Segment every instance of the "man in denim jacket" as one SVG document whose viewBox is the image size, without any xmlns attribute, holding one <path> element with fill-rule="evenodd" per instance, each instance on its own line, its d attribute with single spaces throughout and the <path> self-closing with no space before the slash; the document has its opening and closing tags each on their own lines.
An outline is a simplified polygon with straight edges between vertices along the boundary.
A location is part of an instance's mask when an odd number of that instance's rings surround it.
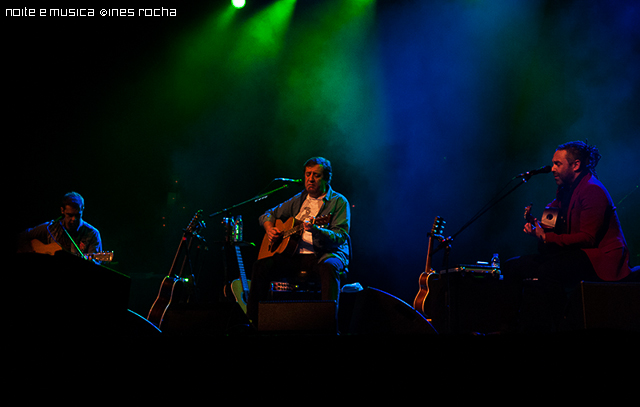
<svg viewBox="0 0 640 407">
<path fill-rule="evenodd" d="M 276 225 L 276 219 L 285 222 L 293 217 L 298 222 L 303 222 L 302 236 L 298 239 L 295 249 L 292 254 L 278 253 L 259 260 L 254 263 L 249 296 L 247 304 L 247 315 L 252 322 L 257 325 L 258 317 L 258 302 L 268 299 L 271 281 L 288 277 L 293 278 L 303 270 L 312 278 L 320 278 L 322 300 L 338 300 L 340 288 L 339 273 L 343 272 L 348 265 L 350 253 L 349 235 L 350 219 L 350 206 L 348 200 L 330 187 L 332 172 L 331 164 L 327 159 L 320 157 L 313 157 L 304 164 L 304 180 L 305 190 L 260 216 L 259 221 L 264 228 L 270 242 L 276 241 L 282 237 L 284 231 Z M 314 222 L 318 218 L 329 219 L 328 223 L 319 225 Z"/>
</svg>

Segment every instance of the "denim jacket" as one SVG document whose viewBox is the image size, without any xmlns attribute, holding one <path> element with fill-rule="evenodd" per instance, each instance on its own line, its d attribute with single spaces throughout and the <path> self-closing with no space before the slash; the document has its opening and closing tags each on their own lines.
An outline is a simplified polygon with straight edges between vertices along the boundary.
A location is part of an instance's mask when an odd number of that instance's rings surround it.
<svg viewBox="0 0 640 407">
<path fill-rule="evenodd" d="M 314 250 L 319 262 L 329 257 L 337 257 L 343 262 L 344 266 L 348 266 L 350 255 L 349 229 L 350 225 L 350 206 L 348 200 L 341 194 L 334 191 L 329 187 L 327 193 L 323 199 L 324 202 L 317 216 L 332 215 L 329 224 L 315 228 L 312 233 Z M 289 218 L 294 217 L 298 214 L 308 194 L 306 191 L 302 191 L 283 203 L 267 211 L 259 217 L 259 222 L 262 227 L 267 220 L 274 223 L 276 219 L 286 222 Z"/>
</svg>

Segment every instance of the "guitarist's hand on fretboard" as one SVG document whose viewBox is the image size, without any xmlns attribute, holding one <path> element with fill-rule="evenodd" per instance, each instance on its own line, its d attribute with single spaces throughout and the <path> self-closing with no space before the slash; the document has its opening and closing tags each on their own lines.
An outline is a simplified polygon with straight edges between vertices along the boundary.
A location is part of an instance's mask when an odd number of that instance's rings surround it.
<svg viewBox="0 0 640 407">
<path fill-rule="evenodd" d="M 315 224 L 315 218 L 309 218 L 311 219 L 306 219 L 303 224 L 304 230 L 304 231 L 309 232 L 311 232 L 312 231 Z"/>
<path fill-rule="evenodd" d="M 526 223 L 524 227 L 524 232 L 529 235 L 533 236 L 544 242 L 546 237 L 545 231 L 544 230 L 541 225 L 537 219 L 535 219 L 535 223 Z"/>
<path fill-rule="evenodd" d="M 533 217 L 531 214 L 531 209 L 532 205 L 528 205 L 525 209 L 524 217 L 526 221 L 524 228 L 524 232 L 529 235 L 533 236 L 544 242 L 546 237 L 545 232 L 543 228 L 537 218 Z"/>
</svg>

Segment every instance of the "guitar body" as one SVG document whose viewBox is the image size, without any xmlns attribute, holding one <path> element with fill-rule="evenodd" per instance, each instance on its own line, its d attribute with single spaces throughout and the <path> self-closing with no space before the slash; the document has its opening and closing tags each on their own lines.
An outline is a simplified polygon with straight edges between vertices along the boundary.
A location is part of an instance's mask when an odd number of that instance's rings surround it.
<svg viewBox="0 0 640 407">
<path fill-rule="evenodd" d="M 267 234 L 263 239 L 258 256 L 258 260 L 272 256 L 276 253 L 290 255 L 294 253 L 297 248 L 300 237 L 300 234 L 291 234 L 287 236 L 287 234 L 283 233 L 282 237 L 271 242 L 269 240 Z M 283 232 L 292 230 L 296 224 L 301 223 L 291 216 L 285 223 L 277 219 L 274 226 Z"/>
<path fill-rule="evenodd" d="M 419 278 L 419 291 L 414 300 L 413 304 L 413 308 L 424 314 L 428 316 L 428 311 L 426 305 L 426 301 L 430 291 L 429 286 L 430 281 L 435 274 L 434 272 L 423 272 Z"/>
<path fill-rule="evenodd" d="M 554 231 L 556 225 L 557 219 L 559 212 L 559 208 L 553 207 L 545 207 L 540 220 L 539 221 L 541 226 L 545 231 L 549 232 Z M 525 209 L 524 217 L 527 223 L 531 223 L 534 227 L 539 219 L 537 219 L 531 215 L 531 211 L 532 205 L 528 205 Z"/>
<path fill-rule="evenodd" d="M 304 222 L 291 217 L 284 223 L 277 219 L 274 226 L 279 229 L 282 233 L 281 237 L 270 243 L 267 233 L 264 237 L 258 255 L 258 260 L 272 256 L 277 253 L 288 255 L 293 255 L 296 250 L 304 228 Z M 325 215 L 314 219 L 309 222 L 319 226 L 329 224 L 332 215 Z"/>
<path fill-rule="evenodd" d="M 160 329 L 165 315 L 171 304 L 188 302 L 195 289 L 195 282 L 192 274 L 187 274 L 186 278 L 183 277 L 183 269 L 178 272 L 174 272 L 174 267 L 182 248 L 188 252 L 191 244 L 191 240 L 200 228 L 204 227 L 204 223 L 200 221 L 203 211 L 198 210 L 185 230 L 179 245 L 174 262 L 169 273 L 163 280 L 160 287 L 158 296 L 152 305 L 146 319 Z M 187 240 L 187 236 L 189 236 L 189 248 L 184 248 L 184 244 Z M 186 254 L 183 263 L 183 267 L 187 262 Z"/>
<path fill-rule="evenodd" d="M 250 286 L 251 284 L 250 280 L 247 280 L 247 285 L 246 290 L 241 279 L 236 279 L 231 282 L 231 290 L 236 300 L 242 309 L 246 314 L 247 310 L 247 304 Z"/>
<path fill-rule="evenodd" d="M 540 220 L 541 226 L 547 231 L 553 231 L 555 228 L 557 219 L 559 212 L 559 208 L 551 207 L 546 207 L 543 212 L 542 216 Z"/>
<path fill-rule="evenodd" d="M 441 217 L 437 216 L 434 221 L 431 231 L 429 232 L 429 236 L 427 248 L 427 256 L 425 270 L 419 277 L 419 291 L 414 300 L 413 305 L 414 309 L 423 314 L 428 316 L 428 311 L 426 306 L 426 302 L 429 292 L 429 285 L 431 277 L 437 273 L 431 268 L 432 258 L 435 241 L 441 241 L 445 239 L 441 235 L 444 229 L 444 224 L 445 222 Z"/>
<path fill-rule="evenodd" d="M 59 251 L 63 250 L 61 246 L 55 242 L 45 244 L 34 238 L 31 242 L 32 249 L 37 253 L 42 254 L 55 255 Z M 89 253 L 85 255 L 86 259 L 91 260 L 107 262 L 113 261 L 114 252 L 98 252 L 94 253 Z"/>
<path fill-rule="evenodd" d="M 173 300 L 180 297 L 184 291 L 184 280 L 177 277 L 166 276 L 162 281 L 158 295 L 149 312 L 147 319 L 157 327 L 160 328 L 165 315 L 171 305 Z"/>
<path fill-rule="evenodd" d="M 61 246 L 54 242 L 47 244 L 45 244 L 40 241 L 34 238 L 31 242 L 32 249 L 37 253 L 42 254 L 54 255 L 57 252 L 62 250 Z"/>
<path fill-rule="evenodd" d="M 235 243 L 235 250 L 237 258 L 240 278 L 233 281 L 224 288 L 225 296 L 230 297 L 227 293 L 227 290 L 230 290 L 236 301 L 240 306 L 243 312 L 247 313 L 247 306 L 250 289 L 250 280 L 247 279 L 239 246 Z"/>
</svg>

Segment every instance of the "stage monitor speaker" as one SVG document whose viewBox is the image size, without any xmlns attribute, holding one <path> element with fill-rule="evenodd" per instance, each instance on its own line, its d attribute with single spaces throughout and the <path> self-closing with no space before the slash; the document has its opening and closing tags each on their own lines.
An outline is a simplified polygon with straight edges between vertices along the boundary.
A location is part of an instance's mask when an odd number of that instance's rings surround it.
<svg viewBox="0 0 640 407">
<path fill-rule="evenodd" d="M 322 301 L 310 300 L 308 301 L 265 301 L 259 303 L 258 331 L 297 332 L 330 333 L 337 333 L 336 308 L 336 301 Z"/>
<path fill-rule="evenodd" d="M 154 336 L 162 333 L 156 326 L 140 315 L 131 310 L 127 310 L 122 322 L 115 327 L 112 331 L 116 334 L 135 337 L 142 336 Z"/>
<path fill-rule="evenodd" d="M 437 334 L 436 330 L 424 316 L 407 303 L 388 293 L 368 286 L 363 290 L 355 294 L 356 297 L 348 333 L 353 334 Z"/>
<path fill-rule="evenodd" d="M 79 331 L 90 328 L 101 329 L 114 321 L 120 321 L 127 312 L 131 282 L 128 276 L 108 268 L 64 252 L 59 252 L 54 255 L 31 253 L 17 254 L 10 271 L 14 275 L 20 276 L 20 282 L 7 296 L 9 308 L 18 326 L 45 327 L 62 331 L 72 328 Z"/>
<path fill-rule="evenodd" d="M 583 281 L 571 295 L 563 324 L 563 330 L 599 329 L 640 332 L 640 283 L 602 282 L 587 282 Z"/>
<path fill-rule="evenodd" d="M 211 335 L 224 335 L 238 333 L 248 330 L 250 327 L 250 322 L 240 306 L 237 302 L 229 301 L 231 302 L 221 302 L 201 304 L 179 304 L 171 305 L 165 314 L 161 327 L 162 333 L 170 335 L 187 335 L 191 336 L 198 335 L 204 336 Z"/>
</svg>

